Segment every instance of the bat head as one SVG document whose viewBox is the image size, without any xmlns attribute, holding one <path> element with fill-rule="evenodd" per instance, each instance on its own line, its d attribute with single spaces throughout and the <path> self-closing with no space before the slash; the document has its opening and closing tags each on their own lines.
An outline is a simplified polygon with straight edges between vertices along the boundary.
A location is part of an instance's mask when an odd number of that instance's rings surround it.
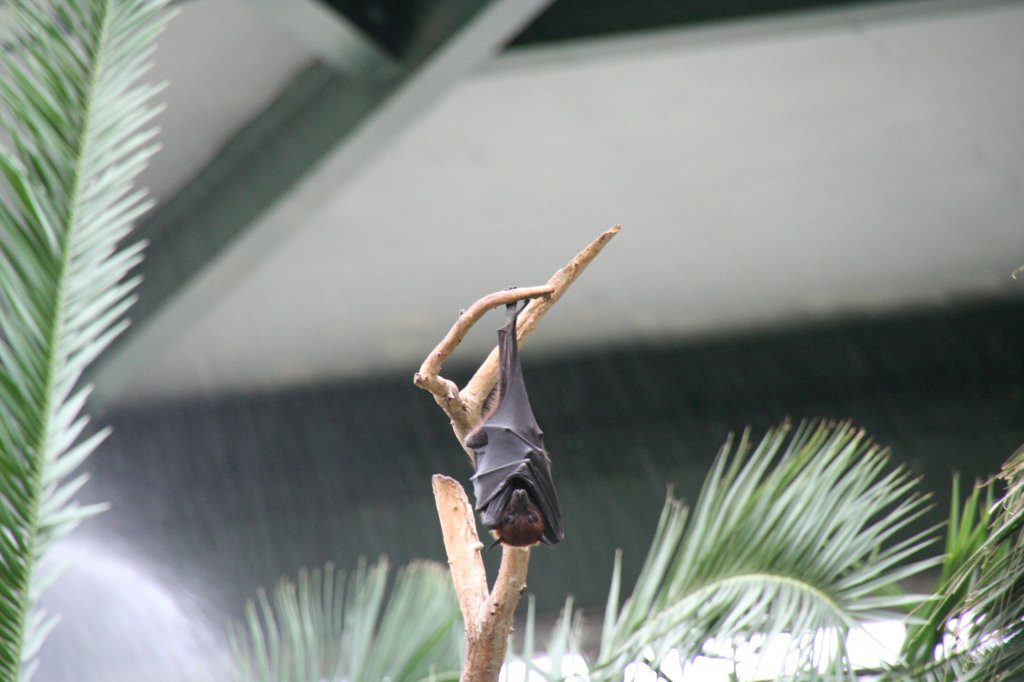
<svg viewBox="0 0 1024 682">
<path fill-rule="evenodd" d="M 540 542 L 543 536 L 545 528 L 544 516 L 525 489 L 518 488 L 513 491 L 508 503 L 502 513 L 499 526 L 495 530 L 498 542 L 517 547 L 526 547 Z"/>
</svg>

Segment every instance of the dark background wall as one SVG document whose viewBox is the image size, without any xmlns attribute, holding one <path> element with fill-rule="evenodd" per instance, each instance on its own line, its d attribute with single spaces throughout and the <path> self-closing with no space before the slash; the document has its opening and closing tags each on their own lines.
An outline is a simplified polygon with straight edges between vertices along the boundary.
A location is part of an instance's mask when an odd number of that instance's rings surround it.
<svg viewBox="0 0 1024 682">
<path fill-rule="evenodd" d="M 966 482 L 993 473 L 1024 437 L 1024 298 L 963 304 L 889 316 L 791 326 L 783 329 L 541 358 L 524 349 L 524 372 L 552 457 L 566 519 L 566 542 L 535 551 L 529 581 L 543 609 L 555 610 L 570 591 L 591 614 L 605 599 L 615 547 L 623 549 L 628 585 L 640 567 L 669 483 L 682 496 L 693 501 L 709 463 L 729 432 L 752 426 L 757 434 L 786 418 L 851 418 L 923 478 L 922 488 L 935 492 L 937 507 L 928 522 L 943 519 L 953 472 L 961 472 Z M 430 487 L 432 472 L 454 474 L 468 484 L 469 465 L 432 397 L 411 385 L 411 370 L 399 375 L 257 395 L 243 395 L 124 409 L 106 416 L 115 433 L 89 463 L 94 477 L 88 495 L 113 502 L 113 510 L 90 524 L 86 533 L 117 536 L 182 581 L 199 587 L 217 609 L 234 616 L 259 586 L 329 560 L 346 567 L 362 556 L 388 555 L 395 564 L 417 557 L 444 558 Z M 463 380 L 471 368 L 455 368 L 448 375 Z"/>
</svg>

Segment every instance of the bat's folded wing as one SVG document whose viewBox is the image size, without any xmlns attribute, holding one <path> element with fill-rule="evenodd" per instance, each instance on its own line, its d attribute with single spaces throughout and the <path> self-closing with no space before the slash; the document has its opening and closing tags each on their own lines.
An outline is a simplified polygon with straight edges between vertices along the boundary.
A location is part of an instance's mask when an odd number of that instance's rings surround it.
<svg viewBox="0 0 1024 682">
<path fill-rule="evenodd" d="M 552 545 L 564 539 L 564 532 L 562 524 L 562 517 L 557 496 L 551 474 L 550 461 L 546 453 L 542 451 L 533 451 L 529 456 L 529 464 L 527 468 L 530 474 L 528 479 L 532 487 L 533 496 L 541 511 L 545 520 L 544 540 Z"/>
<path fill-rule="evenodd" d="M 476 451 L 477 471 L 472 478 L 476 500 L 476 510 L 480 513 L 483 524 L 488 528 L 497 528 L 501 523 L 501 515 L 508 504 L 514 490 L 518 488 L 526 489 L 543 514 L 545 522 L 544 540 L 553 544 L 561 541 L 564 537 L 560 509 L 550 470 L 550 461 L 545 451 L 531 443 L 514 430 L 489 423 L 483 427 L 487 434 L 487 443 Z"/>
<path fill-rule="evenodd" d="M 492 528 L 498 525 L 503 505 L 491 504 L 502 491 L 509 488 L 508 483 L 512 478 L 523 473 L 529 464 L 528 454 L 533 448 L 508 428 L 485 425 L 482 430 L 487 434 L 486 444 L 476 450 L 476 472 L 472 478 L 476 500 L 476 510 L 484 512 L 484 522 L 487 527 Z M 496 508 L 493 514 L 494 522 L 493 526 L 485 511 L 489 505 Z"/>
</svg>

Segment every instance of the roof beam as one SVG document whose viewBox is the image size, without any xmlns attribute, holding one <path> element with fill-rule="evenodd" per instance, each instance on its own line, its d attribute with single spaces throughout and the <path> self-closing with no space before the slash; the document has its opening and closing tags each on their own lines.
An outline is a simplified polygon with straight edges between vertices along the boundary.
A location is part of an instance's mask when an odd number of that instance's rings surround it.
<svg viewBox="0 0 1024 682">
<path fill-rule="evenodd" d="M 356 73 L 320 63 L 309 68 L 292 82 L 277 100 L 238 133 L 221 152 L 191 183 L 162 205 L 140 227 L 140 236 L 149 240 L 139 301 L 132 311 L 133 325 L 99 361 L 90 379 L 95 383 L 94 408 L 100 408 L 126 387 L 211 305 L 210 296 L 230 290 L 265 254 L 338 189 L 338 182 L 348 180 L 451 84 L 495 55 L 552 0 L 451 0 L 436 6 L 422 21 L 414 46 L 400 64 L 382 57 L 368 59 Z M 320 172 L 331 182 L 315 182 Z"/>
<path fill-rule="evenodd" d="M 633 0 L 629 2 L 618 2 L 614 0 L 559 0 L 551 9 L 516 37 L 510 46 L 515 47 L 621 35 L 633 32 L 656 30 L 685 26 L 817 10 L 833 10 L 874 5 L 898 5 L 919 6 L 937 0 L 757 0 L 719 0 L 715 2 L 666 2 L 662 0 Z"/>
</svg>

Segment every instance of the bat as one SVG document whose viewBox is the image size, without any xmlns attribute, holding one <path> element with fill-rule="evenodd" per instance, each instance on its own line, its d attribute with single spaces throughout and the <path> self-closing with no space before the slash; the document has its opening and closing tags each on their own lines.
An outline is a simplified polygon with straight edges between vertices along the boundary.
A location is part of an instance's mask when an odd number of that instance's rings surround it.
<svg viewBox="0 0 1024 682">
<path fill-rule="evenodd" d="M 499 348 L 499 378 L 496 398 L 481 425 L 467 436 L 464 444 L 475 453 L 475 473 L 472 477 L 477 509 L 485 526 L 495 532 L 497 543 L 520 547 L 528 546 L 541 542 L 552 544 L 560 542 L 564 537 L 560 508 L 551 475 L 551 463 L 543 443 L 543 434 L 538 425 L 529 402 L 519 360 L 516 333 L 516 321 L 521 308 L 513 303 L 506 306 L 506 323 L 498 330 Z"/>
</svg>

